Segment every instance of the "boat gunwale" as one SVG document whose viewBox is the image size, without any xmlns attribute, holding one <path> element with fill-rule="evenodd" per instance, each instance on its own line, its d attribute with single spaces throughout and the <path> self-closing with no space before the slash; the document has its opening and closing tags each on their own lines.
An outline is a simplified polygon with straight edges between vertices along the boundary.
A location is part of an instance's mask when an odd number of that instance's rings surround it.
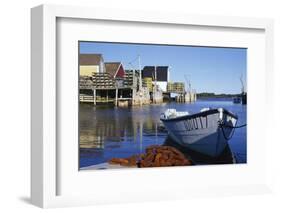
<svg viewBox="0 0 281 213">
<path fill-rule="evenodd" d="M 182 120 L 191 119 L 199 117 L 205 117 L 209 115 L 215 114 L 220 112 L 219 109 L 211 109 L 206 111 L 205 111 L 189 115 L 179 116 L 180 117 L 170 118 L 166 119 L 160 118 L 161 121 L 166 122 L 180 121 Z M 228 115 L 234 117 L 232 118 L 238 119 L 238 116 L 227 110 L 223 108 L 222 107 L 223 113 L 224 113 Z"/>
</svg>

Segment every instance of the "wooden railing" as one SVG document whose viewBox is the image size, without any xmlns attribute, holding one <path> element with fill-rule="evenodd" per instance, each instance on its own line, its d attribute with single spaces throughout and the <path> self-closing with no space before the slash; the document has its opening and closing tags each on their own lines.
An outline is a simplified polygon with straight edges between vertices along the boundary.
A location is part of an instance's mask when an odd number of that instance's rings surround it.
<svg viewBox="0 0 281 213">
<path fill-rule="evenodd" d="M 94 97 L 89 95 L 81 95 L 79 96 L 80 102 L 94 102 Z"/>
</svg>

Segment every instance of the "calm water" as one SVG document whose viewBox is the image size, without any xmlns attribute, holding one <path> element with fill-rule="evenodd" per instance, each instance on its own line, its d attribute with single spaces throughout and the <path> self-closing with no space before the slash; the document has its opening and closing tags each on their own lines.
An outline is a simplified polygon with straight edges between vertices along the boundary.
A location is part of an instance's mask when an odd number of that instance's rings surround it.
<svg viewBox="0 0 281 213">
<path fill-rule="evenodd" d="M 116 108 L 112 106 L 96 106 L 84 104 L 80 104 L 80 167 L 84 167 L 106 162 L 113 157 L 128 157 L 134 154 L 144 153 L 146 147 L 153 144 L 163 145 L 163 143 L 172 144 L 166 133 L 160 120 L 160 114 L 168 108 L 174 108 L 180 111 L 188 111 L 194 113 L 205 107 L 210 107 L 214 108 L 223 107 L 237 114 L 239 119 L 237 125 L 241 125 L 246 123 L 246 106 L 238 104 L 233 104 L 231 99 L 209 99 L 207 100 L 198 100 L 196 103 L 190 104 L 167 103 L 159 105 L 148 105 L 140 107 L 124 108 Z M 181 150 L 197 164 L 222 163 L 232 163 L 234 154 L 237 163 L 246 163 L 246 128 L 235 129 L 234 135 L 229 142 L 229 149 L 218 159 L 209 159 L 204 156 L 195 155 L 187 150 Z"/>
</svg>

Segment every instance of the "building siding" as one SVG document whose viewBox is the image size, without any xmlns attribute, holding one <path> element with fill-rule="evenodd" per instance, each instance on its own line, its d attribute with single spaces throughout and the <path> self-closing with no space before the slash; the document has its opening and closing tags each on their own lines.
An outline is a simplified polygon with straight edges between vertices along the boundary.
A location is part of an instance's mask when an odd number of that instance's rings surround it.
<svg viewBox="0 0 281 213">
<path fill-rule="evenodd" d="M 156 70 L 156 78 L 158 82 L 168 82 L 169 80 L 169 67 L 167 66 L 145 66 L 142 71 L 142 76 L 143 78 L 148 77 L 152 78 L 154 82 L 155 74 L 155 68 Z"/>
<path fill-rule="evenodd" d="M 119 77 L 124 78 L 125 74 L 125 71 L 122 65 L 122 63 L 118 70 L 115 77 Z"/>
<path fill-rule="evenodd" d="M 167 82 L 161 82 L 157 81 L 156 83 L 163 92 L 167 92 Z"/>
<path fill-rule="evenodd" d="M 87 66 L 80 66 L 80 76 L 92 76 L 94 72 L 95 73 L 98 73 L 99 71 L 99 66 L 95 65 L 91 65 Z"/>
</svg>

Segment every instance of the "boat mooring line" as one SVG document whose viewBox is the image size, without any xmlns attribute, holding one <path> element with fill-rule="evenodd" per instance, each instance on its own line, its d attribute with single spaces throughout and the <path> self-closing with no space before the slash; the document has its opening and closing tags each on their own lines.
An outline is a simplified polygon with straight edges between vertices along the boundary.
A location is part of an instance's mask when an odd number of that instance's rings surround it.
<svg viewBox="0 0 281 213">
<path fill-rule="evenodd" d="M 226 140 L 228 141 L 229 140 L 233 137 L 235 130 L 235 129 L 244 127 L 248 124 L 244 124 L 239 126 L 234 125 L 236 126 L 231 126 L 227 125 L 222 122 L 219 122 L 219 126 L 222 130 L 223 135 L 225 139 Z M 224 131 L 224 128 L 223 127 L 231 128 L 234 129 L 229 137 L 227 137 Z"/>
<path fill-rule="evenodd" d="M 220 125 L 228 128 L 238 129 L 236 128 L 242 128 L 248 125 L 246 124 L 245 124 L 238 126 L 231 126 L 223 124 Z"/>
</svg>

